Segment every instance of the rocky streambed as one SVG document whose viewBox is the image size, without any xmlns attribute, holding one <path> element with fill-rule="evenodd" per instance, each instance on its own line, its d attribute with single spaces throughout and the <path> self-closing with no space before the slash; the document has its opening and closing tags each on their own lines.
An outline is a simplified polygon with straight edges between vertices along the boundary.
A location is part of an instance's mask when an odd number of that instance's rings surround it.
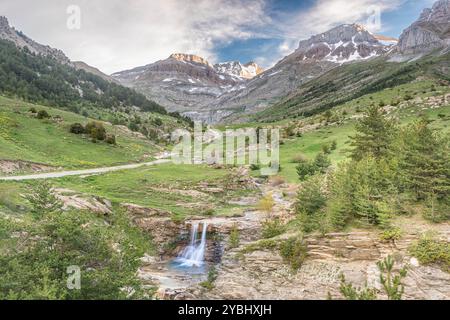
<svg viewBox="0 0 450 320">
<path fill-rule="evenodd" d="M 409 254 L 408 248 L 426 231 L 431 229 L 440 239 L 450 242 L 450 224 L 431 225 L 420 219 L 411 223 L 410 218 L 406 218 L 402 227 L 404 233 L 399 240 L 382 241 L 378 230 L 355 230 L 345 233 L 331 233 L 324 235 L 311 235 L 303 238 L 307 248 L 307 257 L 299 270 L 295 271 L 284 261 L 278 250 L 259 245 L 261 236 L 261 223 L 266 217 L 265 213 L 255 210 L 250 210 L 238 217 L 215 217 L 185 221 L 185 229 L 194 223 L 207 223 L 211 235 L 220 235 L 221 253 L 220 260 L 214 260 L 212 252 L 217 244 L 212 240 L 208 241 L 209 252 L 207 256 L 208 266 L 201 275 L 184 274 L 170 268 L 168 261 L 154 261 L 141 269 L 141 278 L 159 286 L 157 298 L 164 299 L 311 299 L 342 299 L 339 291 L 341 274 L 356 287 L 366 286 L 381 289 L 377 262 L 389 255 L 395 258 L 397 268 L 407 265 L 408 275 L 403 281 L 405 288 L 404 299 L 450 299 L 450 274 L 442 270 L 437 266 L 424 266 Z M 288 220 L 293 217 L 291 210 L 295 194 L 290 186 L 261 186 L 263 193 L 271 193 L 275 202 L 274 215 L 284 220 Z M 228 240 L 231 230 L 237 227 L 240 237 L 239 248 L 229 248 Z M 207 288 L 199 284 L 207 279 L 207 268 L 214 266 L 216 273 L 213 285 Z M 293 234 L 285 234 L 271 240 L 275 243 L 280 242 L 297 235 Z"/>
</svg>

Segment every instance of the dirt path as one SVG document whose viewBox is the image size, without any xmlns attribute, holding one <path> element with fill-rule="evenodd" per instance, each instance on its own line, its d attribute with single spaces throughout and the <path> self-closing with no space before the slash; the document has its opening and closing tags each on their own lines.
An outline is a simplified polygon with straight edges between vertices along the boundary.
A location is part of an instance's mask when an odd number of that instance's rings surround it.
<svg viewBox="0 0 450 320">
<path fill-rule="evenodd" d="M 46 173 L 35 174 L 19 176 L 0 177 L 0 181 L 20 181 L 31 180 L 54 179 L 69 176 L 80 176 L 85 175 L 100 174 L 117 171 L 134 169 L 147 166 L 152 166 L 165 163 L 168 163 L 172 160 L 168 159 L 161 159 L 150 162 L 117 166 L 109 167 L 69 171 L 65 171 Z"/>
</svg>

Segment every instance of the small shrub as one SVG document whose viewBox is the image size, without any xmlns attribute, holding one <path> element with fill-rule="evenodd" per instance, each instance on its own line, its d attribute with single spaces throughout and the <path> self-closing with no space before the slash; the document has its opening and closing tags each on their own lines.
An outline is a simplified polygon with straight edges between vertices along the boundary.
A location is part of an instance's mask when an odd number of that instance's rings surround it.
<svg viewBox="0 0 450 320">
<path fill-rule="evenodd" d="M 322 149 L 321 147 L 323 153 L 326 154 L 331 154 L 331 149 L 329 145 L 322 145 Z"/>
<path fill-rule="evenodd" d="M 364 288 L 357 288 L 352 285 L 352 284 L 347 282 L 344 275 L 342 273 L 341 276 L 340 292 L 345 299 L 354 301 L 357 300 L 377 300 L 377 290 L 373 288 L 368 288 L 367 286 Z"/>
<path fill-rule="evenodd" d="M 285 227 L 282 223 L 279 218 L 274 218 L 276 219 L 272 219 L 272 220 L 268 219 L 262 222 L 262 236 L 264 239 L 268 239 L 273 238 L 280 235 L 284 233 L 285 229 Z"/>
<path fill-rule="evenodd" d="M 112 145 L 116 145 L 116 139 L 115 135 L 109 134 L 111 135 L 107 135 L 105 141 L 107 143 Z"/>
<path fill-rule="evenodd" d="M 413 96 L 409 94 L 407 94 L 404 96 L 404 100 L 407 101 L 414 99 L 413 98 Z"/>
<path fill-rule="evenodd" d="M 215 212 L 216 211 L 212 208 L 206 208 L 202 211 L 202 215 L 205 216 L 214 216 Z"/>
<path fill-rule="evenodd" d="M 393 241 L 398 240 L 402 237 L 402 233 L 400 229 L 398 228 L 389 228 L 381 233 L 380 238 L 383 241 Z"/>
<path fill-rule="evenodd" d="M 159 127 L 163 125 L 163 121 L 159 118 L 155 118 L 153 122 L 155 126 L 158 126 Z"/>
<path fill-rule="evenodd" d="M 201 283 L 199 285 L 208 290 L 212 290 L 214 287 L 214 282 L 216 281 L 218 274 L 218 273 L 215 267 L 214 266 L 209 270 L 207 280 Z"/>
<path fill-rule="evenodd" d="M 240 235 L 239 230 L 237 225 L 235 224 L 232 228 L 230 233 L 229 242 L 229 247 L 232 248 L 236 248 L 239 246 L 240 242 Z"/>
<path fill-rule="evenodd" d="M 294 156 L 292 160 L 292 163 L 304 163 L 308 161 L 308 157 L 307 159 L 306 155 L 302 154 L 298 154 Z"/>
<path fill-rule="evenodd" d="M 270 215 L 272 212 L 273 208 L 275 204 L 272 193 L 269 193 L 261 199 L 258 204 L 258 209 Z"/>
<path fill-rule="evenodd" d="M 70 133 L 77 134 L 77 135 L 86 133 L 85 132 L 85 129 L 82 124 L 78 123 L 75 123 L 70 126 Z"/>
<path fill-rule="evenodd" d="M 260 165 L 256 164 L 251 164 L 250 167 L 251 170 L 254 171 L 260 170 Z"/>
<path fill-rule="evenodd" d="M 50 118 L 50 117 L 49 113 L 45 110 L 40 110 L 37 114 L 37 118 L 40 119 L 46 119 Z"/>
<path fill-rule="evenodd" d="M 383 260 L 378 262 L 377 265 L 380 272 L 380 283 L 389 300 L 401 300 L 404 292 L 404 287 L 401 281 L 406 277 L 407 273 L 406 268 L 402 268 L 396 273 L 393 271 L 395 263 L 394 259 L 390 255 Z M 341 275 L 341 280 L 340 291 L 344 298 L 348 300 L 374 300 L 378 299 L 378 291 L 374 288 L 370 288 L 366 287 L 362 289 L 360 288 L 356 288 L 351 284 L 346 282 L 344 275 Z"/>
<path fill-rule="evenodd" d="M 35 107 L 31 107 L 29 110 L 30 113 L 36 114 L 37 113 L 37 109 Z"/>
<path fill-rule="evenodd" d="M 330 147 L 332 151 L 336 150 L 337 148 L 337 141 L 335 140 L 333 141 L 332 142 Z"/>
<path fill-rule="evenodd" d="M 91 121 L 85 127 L 85 133 L 90 135 L 94 143 L 98 140 L 103 141 L 106 139 L 106 130 L 101 122 Z"/>
<path fill-rule="evenodd" d="M 444 270 L 447 272 L 450 272 L 450 244 L 447 242 L 434 239 L 428 236 L 424 236 L 424 237 L 410 247 L 409 250 L 410 254 L 418 259 L 420 263 L 425 265 L 432 264 L 436 264 L 440 266 Z"/>
<path fill-rule="evenodd" d="M 303 237 L 297 236 L 299 237 L 294 237 L 284 241 L 280 245 L 279 253 L 287 264 L 288 263 L 291 266 L 293 270 L 297 271 L 301 267 L 305 260 L 307 256 L 307 247 L 302 238 Z"/>
<path fill-rule="evenodd" d="M 316 168 L 314 164 L 310 161 L 306 160 L 306 161 L 301 162 L 297 165 L 296 170 L 300 181 L 304 181 L 308 179 L 309 177 L 314 175 L 316 172 Z"/>
<path fill-rule="evenodd" d="M 402 283 L 402 279 L 406 277 L 407 273 L 406 268 L 403 268 L 399 270 L 398 274 L 394 274 L 393 270 L 395 263 L 394 259 L 390 255 L 383 260 L 377 263 L 378 268 L 380 272 L 380 281 L 386 294 L 387 294 L 389 300 L 401 300 L 404 292 L 404 287 Z"/>
</svg>

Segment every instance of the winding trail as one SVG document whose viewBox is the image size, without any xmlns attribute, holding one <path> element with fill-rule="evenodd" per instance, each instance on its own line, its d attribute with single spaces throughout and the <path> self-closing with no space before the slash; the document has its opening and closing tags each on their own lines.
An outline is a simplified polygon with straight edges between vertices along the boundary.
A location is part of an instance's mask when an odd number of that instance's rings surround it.
<svg viewBox="0 0 450 320">
<path fill-rule="evenodd" d="M 150 162 L 133 164 L 131 164 L 118 166 L 89 169 L 69 171 L 64 171 L 45 173 L 17 176 L 0 177 L 0 181 L 17 181 L 34 180 L 53 179 L 70 176 L 77 176 L 107 173 L 117 171 L 134 169 L 147 166 L 152 166 L 160 164 L 172 162 L 170 159 L 161 159 Z"/>
</svg>

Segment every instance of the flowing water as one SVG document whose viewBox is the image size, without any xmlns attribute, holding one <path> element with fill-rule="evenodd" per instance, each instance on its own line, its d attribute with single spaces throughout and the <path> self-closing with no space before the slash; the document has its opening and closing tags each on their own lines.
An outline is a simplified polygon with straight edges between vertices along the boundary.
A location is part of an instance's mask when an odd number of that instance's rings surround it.
<svg viewBox="0 0 450 320">
<path fill-rule="evenodd" d="M 204 222 L 202 230 L 201 238 L 198 238 L 199 232 L 199 224 L 192 224 L 190 244 L 183 250 L 175 260 L 179 267 L 186 268 L 200 268 L 204 266 L 204 259 L 206 247 L 206 239 L 208 224 Z"/>
</svg>

